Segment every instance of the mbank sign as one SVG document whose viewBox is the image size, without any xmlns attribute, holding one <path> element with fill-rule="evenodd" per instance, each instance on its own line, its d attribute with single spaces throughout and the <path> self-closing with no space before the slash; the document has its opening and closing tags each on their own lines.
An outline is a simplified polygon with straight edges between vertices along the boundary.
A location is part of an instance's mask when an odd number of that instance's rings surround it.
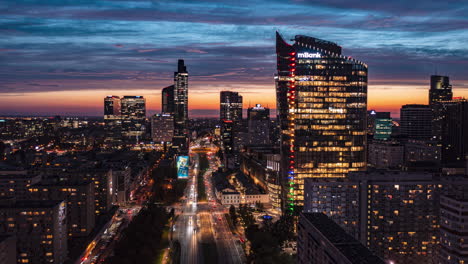
<svg viewBox="0 0 468 264">
<path fill-rule="evenodd" d="M 321 58 L 321 54 L 317 52 L 315 53 L 304 52 L 300 53 L 297 53 L 297 57 L 300 58 Z"/>
</svg>

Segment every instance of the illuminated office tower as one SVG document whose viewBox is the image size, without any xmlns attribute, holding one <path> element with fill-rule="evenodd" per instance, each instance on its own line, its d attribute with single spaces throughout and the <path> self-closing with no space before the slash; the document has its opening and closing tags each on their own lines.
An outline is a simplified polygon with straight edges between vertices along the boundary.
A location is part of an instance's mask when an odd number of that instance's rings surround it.
<svg viewBox="0 0 468 264">
<path fill-rule="evenodd" d="M 174 72 L 174 104 L 175 108 L 174 117 L 174 140 L 173 144 L 177 146 L 182 150 L 186 150 L 188 146 L 188 93 L 188 73 L 185 65 L 184 64 L 184 60 L 179 59 L 177 72 Z"/>
<path fill-rule="evenodd" d="M 442 101 L 452 100 L 453 93 L 452 92 L 452 86 L 449 81 L 449 77 L 447 76 L 432 75 L 431 78 L 430 82 L 429 99 L 429 104 L 432 105 L 437 102 Z"/>
<path fill-rule="evenodd" d="M 292 45 L 285 42 L 278 32 L 276 38 L 277 64 L 276 86 L 278 119 L 281 131 L 281 145 L 283 190 L 285 195 L 283 205 L 291 213 L 297 213 L 303 205 L 304 195 L 303 188 L 304 178 L 345 178 L 349 171 L 366 170 L 366 124 L 367 102 L 367 65 L 357 60 L 342 55 L 340 46 L 331 42 L 300 35 L 296 36 Z"/>
<path fill-rule="evenodd" d="M 270 109 L 263 107 L 259 104 L 254 107 L 248 108 L 247 112 L 248 126 L 249 144 L 260 145 L 270 144 L 270 128 L 269 130 L 270 124 Z"/>
<path fill-rule="evenodd" d="M 162 89 L 162 113 L 174 113 L 175 111 L 174 92 L 174 85 L 172 85 Z"/>
<path fill-rule="evenodd" d="M 242 121 L 242 116 L 243 98 L 238 92 L 226 91 L 221 91 L 220 96 L 220 120 L 230 120 L 236 123 Z"/>
<path fill-rule="evenodd" d="M 121 100 L 121 105 L 122 127 L 122 134 L 128 138 L 141 137 L 144 132 L 144 124 L 146 116 L 146 102 L 144 96 L 124 96 Z"/>
</svg>

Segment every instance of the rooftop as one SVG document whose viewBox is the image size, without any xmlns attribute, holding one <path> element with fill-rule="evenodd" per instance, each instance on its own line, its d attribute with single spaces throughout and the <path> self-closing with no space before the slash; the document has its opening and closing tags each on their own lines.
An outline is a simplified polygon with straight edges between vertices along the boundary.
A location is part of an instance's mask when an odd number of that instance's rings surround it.
<svg viewBox="0 0 468 264">
<path fill-rule="evenodd" d="M 383 260 L 375 255 L 357 240 L 343 230 L 339 225 L 322 213 L 302 213 L 301 217 L 305 218 L 309 222 L 331 243 L 349 260 L 354 264 L 384 264 Z"/>
</svg>

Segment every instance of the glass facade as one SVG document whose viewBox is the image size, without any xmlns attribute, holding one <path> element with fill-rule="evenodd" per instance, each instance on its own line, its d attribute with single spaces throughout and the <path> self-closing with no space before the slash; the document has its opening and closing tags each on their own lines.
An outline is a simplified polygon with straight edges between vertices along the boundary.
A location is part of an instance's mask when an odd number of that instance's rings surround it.
<svg viewBox="0 0 468 264">
<path fill-rule="evenodd" d="M 277 74 L 275 78 L 276 83 L 278 116 L 281 132 L 281 146 L 284 201 L 283 206 L 293 213 L 296 207 L 302 207 L 304 198 L 303 187 L 305 178 L 345 178 L 349 171 L 357 171 L 366 169 L 366 126 L 367 104 L 367 65 L 352 58 L 343 56 L 341 52 L 341 47 L 334 43 L 306 36 L 296 36 L 292 45 L 285 42 L 277 32 Z"/>
</svg>

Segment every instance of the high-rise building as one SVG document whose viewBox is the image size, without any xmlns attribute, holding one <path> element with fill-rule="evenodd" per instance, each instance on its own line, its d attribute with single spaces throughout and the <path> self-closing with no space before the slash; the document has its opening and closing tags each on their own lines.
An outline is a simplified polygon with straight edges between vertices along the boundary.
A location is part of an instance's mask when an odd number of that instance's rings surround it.
<svg viewBox="0 0 468 264">
<path fill-rule="evenodd" d="M 276 37 L 277 65 L 276 86 L 278 119 L 281 132 L 282 177 L 285 195 L 284 200 L 284 206 L 288 208 L 288 213 L 294 212 L 294 207 L 302 207 L 304 198 L 303 186 L 305 178 L 344 178 L 349 171 L 366 170 L 366 123 L 367 101 L 367 65 L 357 60 L 342 55 L 340 46 L 331 42 L 315 38 L 299 35 L 295 37 L 294 44 L 290 45 L 277 32 Z"/>
<path fill-rule="evenodd" d="M 95 196 L 94 183 L 87 181 L 79 181 L 75 183 L 69 182 L 48 182 L 44 181 L 33 185 L 29 189 L 30 199 L 37 200 L 43 200 L 47 201 L 52 200 L 64 200 L 67 204 L 67 213 L 66 215 L 67 219 L 68 235 L 72 237 L 85 237 L 89 235 L 93 229 L 95 224 Z"/>
<path fill-rule="evenodd" d="M 0 197 L 15 197 L 19 199 L 27 199 L 29 194 L 27 189 L 32 185 L 41 181 L 41 176 L 36 174 L 30 174 L 25 171 L 6 171 L 0 173 Z"/>
<path fill-rule="evenodd" d="M 400 111 L 400 120 L 401 134 L 409 138 L 414 139 L 430 139 L 432 136 L 432 110 L 428 105 L 412 104 L 407 105 L 403 105 Z"/>
<path fill-rule="evenodd" d="M 430 80 L 429 101 L 429 105 L 432 105 L 437 102 L 441 101 L 445 101 L 452 100 L 453 93 L 452 92 L 452 86 L 449 81 L 449 77 L 447 76 L 432 75 Z"/>
<path fill-rule="evenodd" d="M 375 118 L 374 125 L 375 123 L 374 131 L 373 136 L 374 134 L 374 139 L 383 140 L 387 140 L 391 138 L 392 132 L 393 121 L 390 115 L 390 112 L 377 112 L 375 116 Z"/>
<path fill-rule="evenodd" d="M 221 91 L 220 96 L 220 120 L 231 120 L 235 123 L 241 122 L 243 116 L 242 111 L 243 102 L 242 97 L 238 92 L 226 91 Z"/>
<path fill-rule="evenodd" d="M 174 119 L 174 138 L 173 145 L 184 151 L 186 151 L 188 147 L 188 81 L 188 73 L 185 65 L 184 60 L 178 59 L 178 65 L 177 72 L 174 72 L 174 104 L 175 108 Z"/>
<path fill-rule="evenodd" d="M 104 115 L 106 119 L 106 116 L 119 116 L 120 114 L 121 108 L 121 104 L 119 96 L 117 96 L 109 95 L 104 98 Z"/>
<path fill-rule="evenodd" d="M 162 103 L 162 113 L 164 114 L 168 113 L 167 114 L 171 113 L 174 114 L 175 110 L 174 91 L 174 85 L 171 85 L 162 89 L 162 99 L 161 97 Z"/>
<path fill-rule="evenodd" d="M 468 225 L 466 224 L 468 221 L 468 177 L 465 175 L 451 175 L 444 178 L 442 182 L 444 187 L 440 199 L 440 234 L 439 232 L 440 243 L 437 261 L 432 262 L 439 264 L 468 263 L 468 240 L 466 239 L 468 232 Z"/>
<path fill-rule="evenodd" d="M 297 255 L 299 264 L 307 264 L 311 263 L 318 264 L 329 264 L 333 263 L 348 264 L 382 264 L 386 263 L 382 259 L 375 255 L 361 243 L 348 234 L 343 229 L 324 214 L 322 213 L 301 213 L 299 218 L 298 231 Z"/>
<path fill-rule="evenodd" d="M 121 100 L 122 131 L 123 135 L 128 138 L 141 137 L 144 133 L 145 128 L 144 126 L 146 115 L 146 99 L 142 96 L 124 96 Z"/>
<path fill-rule="evenodd" d="M 122 138 L 122 129 L 121 106 L 121 100 L 119 96 L 110 95 L 104 98 L 104 119 L 105 127 L 104 125 L 105 135 L 105 142 L 109 144 L 115 144 L 121 142 Z"/>
<path fill-rule="evenodd" d="M 153 142 L 160 144 L 171 144 L 174 134 L 174 119 L 173 114 L 169 113 L 164 113 L 160 114 L 155 114 L 151 119 L 151 124 L 152 138 Z"/>
<path fill-rule="evenodd" d="M 433 120 L 433 132 L 435 140 L 440 144 L 442 153 L 441 154 L 441 161 L 443 165 L 455 164 L 458 163 L 464 166 L 465 157 L 468 153 L 468 100 L 460 98 L 456 98 L 448 101 L 440 101 L 433 104 L 434 117 Z"/>
<path fill-rule="evenodd" d="M 270 108 L 262 107 L 259 103 L 255 105 L 257 106 L 248 108 L 247 113 L 248 122 L 248 126 L 249 144 L 258 145 L 263 145 L 270 144 Z"/>
<path fill-rule="evenodd" d="M 220 113 L 222 146 L 224 163 L 227 168 L 233 168 L 239 166 L 239 157 L 238 152 L 242 144 L 246 143 L 245 137 L 248 136 L 242 124 L 242 106 L 243 104 L 242 97 L 239 93 L 230 91 L 220 91 Z"/>
<path fill-rule="evenodd" d="M 0 222 L 3 226 L 0 230 L 0 235 L 16 235 L 17 263 L 64 263 L 67 258 L 67 233 L 66 210 L 66 202 L 50 200 L 46 201 L 5 199 L 0 199 Z"/>
<path fill-rule="evenodd" d="M 307 179 L 305 183 L 306 196 L 304 212 L 323 212 L 377 255 L 387 260 L 396 263 L 430 263 L 435 255 L 436 246 L 438 242 L 438 207 L 439 181 L 432 174 L 423 172 L 409 172 L 378 170 L 363 172 L 351 172 L 348 178 L 341 182 L 328 179 Z"/>
</svg>

